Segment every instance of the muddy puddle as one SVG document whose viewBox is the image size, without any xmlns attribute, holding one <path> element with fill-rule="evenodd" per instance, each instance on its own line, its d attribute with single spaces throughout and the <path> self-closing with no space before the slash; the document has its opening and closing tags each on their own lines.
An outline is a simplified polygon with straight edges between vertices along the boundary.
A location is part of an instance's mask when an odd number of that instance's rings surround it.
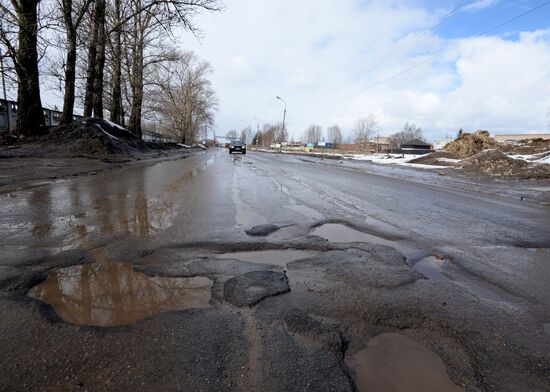
<svg viewBox="0 0 550 392">
<path fill-rule="evenodd" d="M 70 267 L 51 272 L 46 280 L 29 291 L 28 295 L 51 305 L 62 319 L 72 324 L 102 326 L 117 326 L 130 324 L 163 312 L 193 308 L 208 308 L 211 295 L 212 280 L 204 277 L 182 278 L 172 278 L 150 277 L 135 271 L 130 264 L 113 262 L 100 262 Z"/>
<path fill-rule="evenodd" d="M 414 340 L 402 335 L 393 333 L 384 333 L 371 339 L 366 348 L 355 354 L 348 363 L 354 369 L 356 386 L 360 392 L 369 391 L 416 392 L 436 391 L 441 392 L 458 392 L 464 390 L 454 384 L 447 374 L 446 368 L 439 356 Z"/>
<path fill-rule="evenodd" d="M 218 258 L 223 259 L 229 259 L 262 264 L 284 266 L 288 263 L 297 260 L 309 258 L 315 255 L 317 253 L 308 251 L 296 250 L 267 250 L 265 251 L 256 251 L 248 252 L 228 253 L 219 255 Z"/>
</svg>

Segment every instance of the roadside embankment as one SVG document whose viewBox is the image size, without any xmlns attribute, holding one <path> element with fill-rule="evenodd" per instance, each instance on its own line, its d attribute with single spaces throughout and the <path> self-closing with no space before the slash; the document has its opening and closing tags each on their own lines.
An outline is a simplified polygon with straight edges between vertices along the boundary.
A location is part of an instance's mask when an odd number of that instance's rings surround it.
<svg viewBox="0 0 550 392">
<path fill-rule="evenodd" d="M 202 146 L 185 146 L 174 143 L 155 143 L 145 142 L 122 127 L 102 119 L 90 118 L 70 125 L 51 128 L 46 134 L 22 140 L 5 135 L 0 141 L 0 187 L 11 187 L 42 180 L 51 180 L 84 174 L 88 175 L 134 162 L 144 162 L 185 157 L 193 153 L 205 150 Z"/>
</svg>

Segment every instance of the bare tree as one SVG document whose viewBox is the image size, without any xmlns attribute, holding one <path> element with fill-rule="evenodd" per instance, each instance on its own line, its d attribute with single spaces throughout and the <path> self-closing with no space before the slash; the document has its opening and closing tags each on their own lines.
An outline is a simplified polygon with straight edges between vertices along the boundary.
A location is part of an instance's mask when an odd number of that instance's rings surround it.
<svg viewBox="0 0 550 392">
<path fill-rule="evenodd" d="M 340 127 L 337 125 L 330 126 L 332 127 L 327 128 L 327 140 L 329 143 L 336 144 L 342 143 L 343 136 Z"/>
<path fill-rule="evenodd" d="M 316 144 L 321 140 L 322 133 L 322 129 L 321 126 L 317 125 L 310 125 L 305 132 L 304 137 L 304 138 L 307 143 Z"/>
<path fill-rule="evenodd" d="M 359 144 L 364 148 L 367 146 L 369 141 L 372 137 L 374 133 L 378 126 L 378 123 L 375 114 L 369 114 L 365 117 L 359 118 L 355 123 L 353 128 L 353 132 L 355 136 L 355 142 Z"/>
<path fill-rule="evenodd" d="M 17 105 L 17 119 L 15 129 L 16 135 L 29 136 L 38 134 L 45 124 L 40 95 L 40 87 L 38 63 L 39 59 L 38 43 L 39 31 L 39 6 L 40 0 L 13 0 L 9 2 L 2 0 L 0 4 L 0 40 L 6 49 L 7 55 L 11 58 L 17 77 L 18 92 Z"/>
<path fill-rule="evenodd" d="M 77 33 L 87 11 L 93 0 L 83 0 L 79 1 L 69 0 L 62 0 L 62 5 L 63 23 L 65 28 L 67 49 L 66 52 L 65 73 L 64 77 L 65 81 L 65 89 L 64 96 L 63 111 L 61 119 L 61 123 L 66 124 L 71 123 L 73 120 L 75 97 L 75 83 L 76 73 L 77 51 Z"/>
<path fill-rule="evenodd" d="M 226 138 L 232 141 L 234 141 L 238 139 L 237 132 L 238 131 L 232 130 L 231 130 L 226 133 Z"/>
<path fill-rule="evenodd" d="M 214 113 L 217 109 L 217 99 L 209 78 L 212 69 L 209 64 L 203 61 L 199 61 L 191 51 L 180 55 L 180 60 L 170 63 L 158 77 L 157 89 L 154 95 L 154 99 L 157 105 L 156 110 L 163 121 L 168 126 L 167 130 L 173 134 L 183 143 L 193 142 L 203 127 L 214 123 Z"/>
<path fill-rule="evenodd" d="M 411 124 L 407 122 L 404 126 L 403 131 L 395 133 L 390 136 L 389 139 L 390 149 L 400 149 L 403 144 L 413 140 L 418 139 L 424 141 L 424 138 L 422 133 L 422 129 L 414 124 Z"/>
</svg>

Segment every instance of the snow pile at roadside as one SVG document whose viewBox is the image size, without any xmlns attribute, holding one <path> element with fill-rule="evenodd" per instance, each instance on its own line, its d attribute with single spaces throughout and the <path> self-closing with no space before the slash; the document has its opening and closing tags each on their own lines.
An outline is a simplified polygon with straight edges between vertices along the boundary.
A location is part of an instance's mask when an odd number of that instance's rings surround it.
<svg viewBox="0 0 550 392">
<path fill-rule="evenodd" d="M 416 163 L 415 161 L 423 158 L 426 155 L 419 155 L 413 154 L 409 155 L 381 154 L 368 155 L 358 154 L 352 154 L 344 156 L 345 158 L 362 161 L 368 161 L 373 163 L 382 164 L 392 164 L 402 166 L 418 168 L 433 169 L 441 169 L 448 168 L 448 165 L 421 163 Z"/>
<path fill-rule="evenodd" d="M 549 164 L 550 166 L 550 153 L 547 153 L 544 157 L 536 159 L 535 162 L 541 164 Z"/>
</svg>

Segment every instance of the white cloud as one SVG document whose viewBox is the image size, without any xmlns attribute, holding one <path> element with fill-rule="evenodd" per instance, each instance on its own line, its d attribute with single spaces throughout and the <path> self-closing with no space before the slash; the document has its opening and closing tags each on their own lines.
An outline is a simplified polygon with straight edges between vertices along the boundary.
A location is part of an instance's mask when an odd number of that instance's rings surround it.
<svg viewBox="0 0 550 392">
<path fill-rule="evenodd" d="M 480 10 L 485 9 L 497 4 L 501 0 L 480 0 L 471 4 L 464 9 L 471 12 L 475 12 Z"/>
<path fill-rule="evenodd" d="M 337 123 L 348 133 L 357 118 L 372 112 L 377 115 L 382 135 L 392 133 L 402 128 L 404 122 L 413 122 L 422 127 L 430 140 L 445 135 L 454 135 L 459 128 L 470 130 L 481 128 L 500 133 L 504 131 L 547 132 L 550 119 L 550 29 L 517 33 L 504 33 L 496 37 L 473 37 L 457 42 L 434 34 L 426 34 L 385 61 L 378 61 L 397 47 L 401 47 L 448 12 L 448 8 L 430 12 L 410 0 L 343 0 L 337 2 L 326 0 L 230 0 L 224 13 L 203 15 L 196 20 L 206 36 L 199 42 L 187 32 L 180 33 L 181 48 L 196 51 L 201 58 L 210 62 L 214 69 L 213 82 L 220 100 L 216 134 L 225 134 L 228 130 L 256 124 L 255 116 L 263 123 L 282 121 L 283 104 L 274 97 L 279 94 L 288 102 L 287 123 L 291 134 L 298 138 L 309 124 L 316 123 L 326 127 Z M 59 81 L 42 77 L 41 82 L 43 104 L 62 108 L 62 92 L 59 88 Z M 497 0 L 481 0 L 473 4 L 478 10 L 495 4 Z M 427 62 L 391 79 L 387 79 L 423 61 Z M 446 53 L 432 61 L 433 54 Z M 459 45 L 458 49 L 445 51 Z"/>
</svg>

